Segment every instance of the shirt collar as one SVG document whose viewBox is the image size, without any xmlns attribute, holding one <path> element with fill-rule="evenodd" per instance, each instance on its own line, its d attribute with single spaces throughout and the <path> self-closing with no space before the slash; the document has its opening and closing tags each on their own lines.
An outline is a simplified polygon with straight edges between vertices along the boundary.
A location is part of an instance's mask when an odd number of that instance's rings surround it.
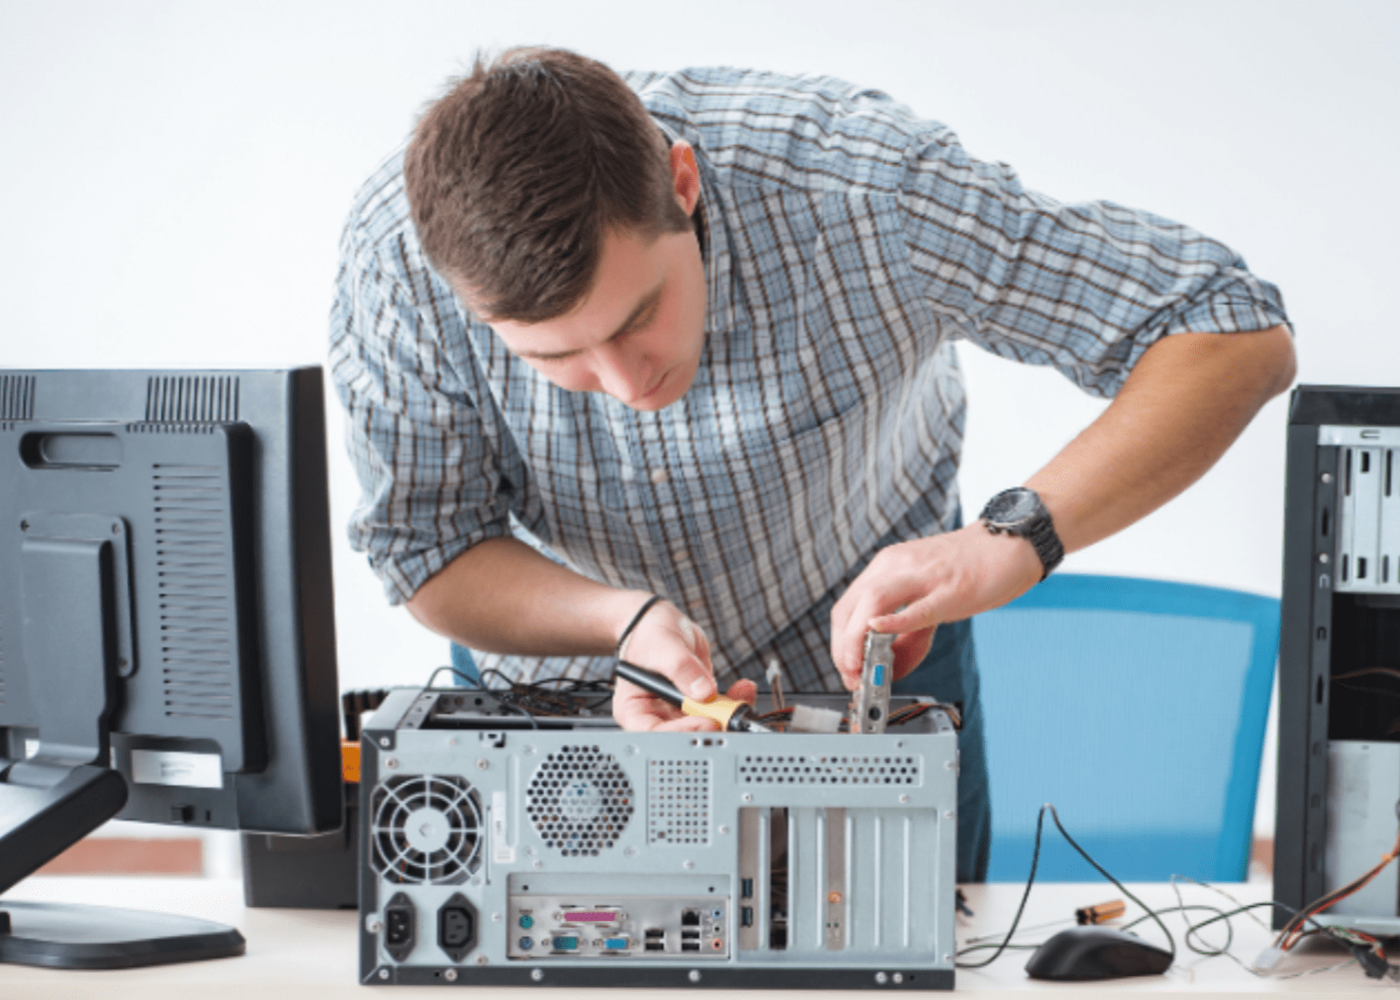
<svg viewBox="0 0 1400 1000">
<path fill-rule="evenodd" d="M 732 329 L 736 320 L 736 307 L 732 281 L 733 254 L 730 236 L 718 190 L 716 171 L 708 156 L 698 129 L 676 109 L 669 112 L 659 112 L 667 117 L 655 119 L 670 144 L 682 138 L 692 146 L 700 176 L 701 192 L 696 211 L 698 219 L 697 232 L 700 241 L 707 288 L 705 329 L 707 344 L 711 336 Z"/>
</svg>

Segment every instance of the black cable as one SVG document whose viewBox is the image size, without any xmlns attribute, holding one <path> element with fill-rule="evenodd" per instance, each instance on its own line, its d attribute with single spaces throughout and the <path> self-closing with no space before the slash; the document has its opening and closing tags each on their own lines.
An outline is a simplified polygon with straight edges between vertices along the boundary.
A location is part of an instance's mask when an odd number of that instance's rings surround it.
<svg viewBox="0 0 1400 1000">
<path fill-rule="evenodd" d="M 1021 901 L 1011 927 L 1001 944 L 990 958 L 977 964 L 955 963 L 957 968 L 981 968 L 991 964 L 1008 948 L 1022 917 L 1035 877 L 1040 852 L 1044 814 L 1049 811 L 1059 832 L 1071 846 L 1102 875 L 1115 885 L 1120 891 L 1153 918 L 1166 936 L 1170 946 L 1171 961 L 1175 963 L 1176 951 L 1175 940 L 1160 917 L 1127 889 L 1100 865 L 1068 834 L 1060 820 L 1053 804 L 1045 802 L 1038 813 L 1031 868 Z M 972 946 L 976 949 L 984 946 Z"/>
<path fill-rule="evenodd" d="M 474 679 L 468 674 L 451 665 L 444 665 L 435 669 L 431 674 L 428 680 L 426 687 L 430 689 L 434 688 L 436 681 L 438 675 L 444 671 L 448 671 L 465 681 L 473 681 Z M 486 690 L 478 684 L 469 683 L 458 686 L 469 689 L 482 690 Z"/>
<path fill-rule="evenodd" d="M 1053 804 L 1047 803 L 1042 807 L 1042 811 L 1048 808 L 1059 832 L 1072 847 L 1102 875 L 1110 881 L 1128 898 L 1154 918 L 1159 927 L 1167 937 L 1170 947 L 1172 962 L 1175 962 L 1176 950 L 1175 941 L 1165 924 L 1155 912 L 1144 904 L 1086 852 L 1068 833 L 1063 827 Z"/>
<path fill-rule="evenodd" d="M 453 690 L 477 691 L 489 694 L 504 708 L 524 714 L 529 721 L 532 728 L 538 730 L 540 727 L 534 715 L 522 706 L 500 696 L 506 693 L 487 687 L 479 677 L 475 679 L 463 671 L 451 665 L 443 665 L 433 671 L 430 675 L 427 686 L 428 689 L 433 689 L 437 676 L 444 670 L 449 671 L 459 679 L 469 682 L 476 682 L 456 685 Z M 497 671 L 491 670 L 489 672 L 505 677 Z"/>
<path fill-rule="evenodd" d="M 1157 910 L 1158 915 L 1195 910 L 1207 910 L 1222 916 L 1224 912 L 1220 908 L 1206 904 L 1185 904 Z M 998 947 L 994 942 L 965 946 L 958 954 L 962 954 Z M 1046 942 L 1042 942 L 1008 945 L 1007 950 L 1035 950 Z M 1145 914 L 1126 924 L 1116 925 L 1120 929 L 1126 931 L 1139 924 L 1152 918 L 1149 914 Z M 1209 957 L 1220 954 L 1224 951 L 1204 952 L 1193 948 L 1192 950 Z M 1233 926 L 1226 922 L 1231 936 L 1227 941 L 1227 948 L 1233 940 Z M 1188 935 L 1195 928 L 1188 926 Z M 1068 918 L 1064 923 L 1073 923 Z"/>
<path fill-rule="evenodd" d="M 955 967 L 970 969 L 982 968 L 994 962 L 1008 948 L 1022 917 L 1035 877 L 1039 857 L 1043 822 L 1046 806 L 1043 805 L 1038 815 L 1031 867 L 1024 892 L 1013 922 L 1005 937 L 992 956 L 986 960 L 977 964 L 963 963 L 955 963 Z"/>
</svg>

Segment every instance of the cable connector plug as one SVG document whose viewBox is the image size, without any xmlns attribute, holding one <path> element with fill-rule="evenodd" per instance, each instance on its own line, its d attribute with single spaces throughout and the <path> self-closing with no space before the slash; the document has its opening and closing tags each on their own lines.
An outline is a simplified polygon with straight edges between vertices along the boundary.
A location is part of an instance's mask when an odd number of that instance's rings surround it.
<svg viewBox="0 0 1400 1000">
<path fill-rule="evenodd" d="M 1376 948 L 1364 945 L 1349 945 L 1347 945 L 1368 978 L 1376 979 L 1389 978 L 1396 979 L 1395 968 L 1388 962 L 1383 953 Z"/>
<path fill-rule="evenodd" d="M 1272 945 L 1258 956 L 1251 965 L 1252 969 L 1257 972 L 1266 973 L 1273 971 L 1285 954 L 1283 950 L 1276 945 Z"/>
<path fill-rule="evenodd" d="M 794 706 L 790 722 L 790 730 L 794 732 L 819 733 L 838 733 L 843 714 L 837 710 L 800 704 Z"/>
</svg>

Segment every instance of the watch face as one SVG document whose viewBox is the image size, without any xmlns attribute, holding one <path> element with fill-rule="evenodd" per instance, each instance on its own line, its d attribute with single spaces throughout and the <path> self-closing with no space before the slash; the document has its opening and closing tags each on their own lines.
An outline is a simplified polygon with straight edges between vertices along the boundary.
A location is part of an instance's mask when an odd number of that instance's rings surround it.
<svg viewBox="0 0 1400 1000">
<path fill-rule="evenodd" d="M 1017 488 L 1005 491 L 995 497 L 988 503 L 984 516 L 987 520 L 995 524 L 1012 525 L 1025 521 L 1036 513 L 1039 508 L 1038 498 L 1034 491 L 1024 488 Z"/>
</svg>

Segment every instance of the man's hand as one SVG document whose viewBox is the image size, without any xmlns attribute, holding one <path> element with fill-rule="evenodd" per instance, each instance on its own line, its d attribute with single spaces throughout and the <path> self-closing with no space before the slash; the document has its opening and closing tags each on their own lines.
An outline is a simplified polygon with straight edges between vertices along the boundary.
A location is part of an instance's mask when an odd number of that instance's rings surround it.
<svg viewBox="0 0 1400 1000">
<path fill-rule="evenodd" d="M 696 701 L 704 701 L 716 694 L 708 641 L 702 630 L 671 603 L 662 601 L 647 611 L 628 639 L 624 657 L 629 662 L 665 675 L 684 693 Z M 613 714 L 620 726 L 630 730 L 704 731 L 717 729 L 716 722 L 707 718 L 686 716 L 677 708 L 619 678 L 613 700 Z M 729 689 L 728 696 L 753 704 L 758 693 L 754 681 L 740 680 Z"/>
<path fill-rule="evenodd" d="M 930 649 L 937 625 L 960 620 L 1011 601 L 1040 581 L 1044 569 L 1030 541 L 1015 536 L 991 534 L 979 521 L 954 532 L 889 546 L 878 553 L 835 605 L 832 612 L 832 654 L 846 688 L 855 689 L 862 670 L 864 638 L 868 629 L 900 636 L 893 644 L 895 655 L 893 678 L 900 678 L 917 667 Z"/>
</svg>

